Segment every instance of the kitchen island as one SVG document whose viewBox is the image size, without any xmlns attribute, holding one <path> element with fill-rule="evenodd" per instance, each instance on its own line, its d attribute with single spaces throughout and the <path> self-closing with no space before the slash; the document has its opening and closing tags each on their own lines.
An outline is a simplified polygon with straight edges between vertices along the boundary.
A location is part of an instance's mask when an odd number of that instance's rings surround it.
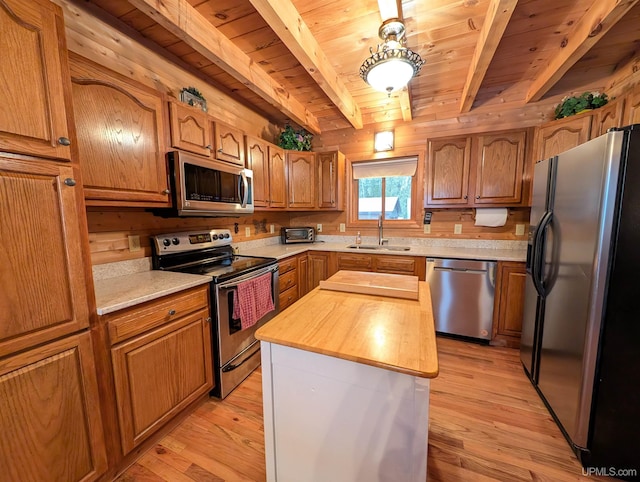
<svg viewBox="0 0 640 482">
<path fill-rule="evenodd" d="M 267 481 L 421 481 L 426 480 L 429 392 L 430 379 L 438 375 L 436 342 L 429 287 L 424 281 L 418 284 L 418 300 L 344 292 L 317 288 L 257 331 L 256 338 L 261 339 L 266 463 Z M 392 280 L 406 277 L 399 275 L 387 275 Z"/>
</svg>

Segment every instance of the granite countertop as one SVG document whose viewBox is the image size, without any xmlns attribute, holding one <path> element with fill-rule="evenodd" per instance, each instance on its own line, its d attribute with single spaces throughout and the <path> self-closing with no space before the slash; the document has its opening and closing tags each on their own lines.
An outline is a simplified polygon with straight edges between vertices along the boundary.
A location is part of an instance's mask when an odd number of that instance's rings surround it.
<svg viewBox="0 0 640 482">
<path fill-rule="evenodd" d="M 240 255 L 271 257 L 281 259 L 308 251 L 326 251 L 407 256 L 417 256 L 447 258 L 473 259 L 480 260 L 509 261 L 526 262 L 526 249 L 503 249 L 456 247 L 446 247 L 411 245 L 409 251 L 374 250 L 346 248 L 350 244 L 331 242 L 316 242 L 312 243 L 291 244 L 287 245 L 276 244 L 248 249 L 240 249 Z"/>
<path fill-rule="evenodd" d="M 152 270 L 108 278 L 94 281 L 97 311 L 98 315 L 103 315 L 148 301 L 186 289 L 211 282 L 212 278 L 207 276 L 183 273 Z"/>
<path fill-rule="evenodd" d="M 260 340 L 322 354 L 424 378 L 432 378 L 438 376 L 438 363 L 435 332 L 429 287 L 426 282 L 419 282 L 419 300 L 413 300 L 329 290 L 318 287 L 257 330 L 255 337 Z M 403 275 L 387 275 L 393 277 Z"/>
</svg>

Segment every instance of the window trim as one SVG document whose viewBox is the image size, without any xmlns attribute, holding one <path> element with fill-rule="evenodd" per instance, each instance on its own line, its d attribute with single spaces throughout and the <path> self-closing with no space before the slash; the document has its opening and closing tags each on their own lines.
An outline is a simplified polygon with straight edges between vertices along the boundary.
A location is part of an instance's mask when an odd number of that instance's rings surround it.
<svg viewBox="0 0 640 482">
<path fill-rule="evenodd" d="M 393 151 L 377 153 L 373 155 L 369 154 L 356 155 L 347 159 L 347 197 L 348 201 L 347 220 L 347 226 L 353 228 L 377 228 L 377 220 L 359 220 L 357 211 L 358 205 L 358 181 L 354 179 L 352 165 L 361 162 L 369 162 L 375 160 L 391 160 L 397 158 L 417 157 L 417 164 L 416 171 L 411 184 L 412 191 L 411 202 L 413 212 L 411 218 L 406 220 L 385 220 L 385 229 L 417 230 L 421 229 L 423 205 L 424 179 L 425 149 L 410 148 L 408 149 L 397 149 Z"/>
</svg>

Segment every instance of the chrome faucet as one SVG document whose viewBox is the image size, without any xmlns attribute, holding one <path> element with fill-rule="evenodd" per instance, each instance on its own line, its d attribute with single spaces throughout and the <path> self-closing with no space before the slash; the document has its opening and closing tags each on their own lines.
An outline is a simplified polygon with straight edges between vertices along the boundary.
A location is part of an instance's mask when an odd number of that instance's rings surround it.
<svg viewBox="0 0 640 482">
<path fill-rule="evenodd" d="M 383 238 L 383 217 L 381 213 L 378 219 L 378 245 L 383 245 L 388 244 L 388 239 Z"/>
</svg>

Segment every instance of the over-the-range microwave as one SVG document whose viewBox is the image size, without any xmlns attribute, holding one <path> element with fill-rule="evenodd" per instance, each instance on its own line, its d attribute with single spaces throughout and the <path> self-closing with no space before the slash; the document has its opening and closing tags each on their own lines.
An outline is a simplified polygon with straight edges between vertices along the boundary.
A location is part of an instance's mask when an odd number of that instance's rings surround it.
<svg viewBox="0 0 640 482">
<path fill-rule="evenodd" d="M 157 214 L 163 215 L 192 216 L 232 216 L 242 214 L 249 214 L 254 212 L 253 194 L 253 172 L 249 169 L 219 161 L 209 159 L 179 151 L 168 152 L 168 158 L 173 206 L 171 210 L 156 210 Z"/>
</svg>

